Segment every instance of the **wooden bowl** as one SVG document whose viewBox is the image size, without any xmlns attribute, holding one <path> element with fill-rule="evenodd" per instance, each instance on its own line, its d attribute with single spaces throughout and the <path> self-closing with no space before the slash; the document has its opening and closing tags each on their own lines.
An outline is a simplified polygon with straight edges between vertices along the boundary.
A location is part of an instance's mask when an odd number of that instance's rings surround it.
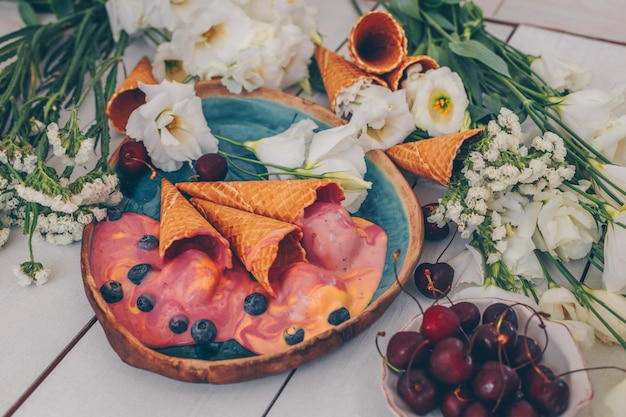
<svg viewBox="0 0 626 417">
<path fill-rule="evenodd" d="M 404 178 L 382 151 L 371 151 L 365 156 L 368 169 L 366 179 L 373 182 L 373 186 L 361 208 L 355 215 L 377 223 L 387 231 L 388 243 L 386 263 L 381 282 L 372 300 L 363 312 L 333 328 L 285 350 L 271 354 L 220 360 L 210 360 L 172 356 L 159 352 L 144 345 L 118 322 L 101 296 L 90 270 L 91 241 L 95 225 L 91 224 L 84 229 L 81 253 L 81 266 L 85 291 L 110 344 L 123 361 L 132 366 L 148 370 L 177 380 L 220 384 L 239 382 L 281 373 L 318 358 L 338 348 L 371 325 L 381 316 L 400 291 L 394 272 L 393 253 L 398 250 L 397 268 L 398 280 L 403 284 L 407 283 L 419 258 L 423 243 L 423 220 L 419 203 L 413 191 Z M 214 133 L 243 141 L 265 137 L 281 132 L 300 118 L 312 118 L 322 129 L 346 123 L 329 110 L 307 100 L 276 90 L 261 88 L 251 93 L 232 95 L 217 81 L 197 83 L 197 94 L 203 98 L 203 106 L 209 125 Z M 124 211 L 136 211 L 157 217 L 160 201 L 159 182 L 147 180 L 135 186 L 141 193 L 141 205 L 134 201 L 132 192 L 125 204 Z M 241 179 L 240 174 L 229 172 L 228 180 Z M 242 152 L 243 148 L 234 146 L 228 152 Z M 187 173 L 166 173 L 166 176 L 187 175 Z M 110 158 L 113 165 L 117 159 L 117 152 Z"/>
</svg>

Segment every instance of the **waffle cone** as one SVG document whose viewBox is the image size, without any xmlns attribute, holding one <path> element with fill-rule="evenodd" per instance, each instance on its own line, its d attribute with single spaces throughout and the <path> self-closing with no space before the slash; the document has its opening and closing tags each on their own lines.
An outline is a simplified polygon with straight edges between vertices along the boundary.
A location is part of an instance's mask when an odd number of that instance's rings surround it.
<svg viewBox="0 0 626 417">
<path fill-rule="evenodd" d="M 362 15 L 352 28 L 348 38 L 348 49 L 353 62 L 360 68 L 369 73 L 376 74 L 383 74 L 393 71 L 407 57 L 407 40 L 404 30 L 387 11 L 371 11 Z"/>
<path fill-rule="evenodd" d="M 130 115 L 136 108 L 145 103 L 145 95 L 139 88 L 138 83 L 142 82 L 146 84 L 158 84 L 158 81 L 154 78 L 150 61 L 148 57 L 144 56 L 135 67 L 110 98 L 107 104 L 105 112 L 110 121 L 112 126 L 121 133 L 125 134 L 127 121 Z"/>
<path fill-rule="evenodd" d="M 391 90 L 395 91 L 401 88 L 401 82 L 407 77 L 407 71 L 411 66 L 420 64 L 422 68 L 420 72 L 425 72 L 431 69 L 435 69 L 439 68 L 439 64 L 431 57 L 427 55 L 421 55 L 417 56 L 408 56 L 391 72 L 385 75 L 385 78 Z"/>
<path fill-rule="evenodd" d="M 199 245 L 205 251 L 224 268 L 232 268 L 232 253 L 228 242 L 193 206 L 178 190 L 170 181 L 164 178 L 161 183 L 161 200 L 159 252 L 162 259 L 174 257 L 191 243 Z"/>
<path fill-rule="evenodd" d="M 294 262 L 306 262 L 305 252 L 300 243 L 302 232 L 298 226 L 238 209 L 192 197 L 191 201 L 216 229 L 230 242 L 233 249 L 246 268 L 271 296 L 277 295 L 270 285 L 270 269 L 274 267 L 284 267 Z"/>
<path fill-rule="evenodd" d="M 222 182 L 182 182 L 177 184 L 178 189 L 191 196 L 211 201 L 215 203 L 225 205 L 268 217 L 288 223 L 299 224 L 304 216 L 304 210 L 317 201 L 340 203 L 344 198 L 343 190 L 337 183 L 327 179 L 308 179 L 306 180 L 273 180 Z"/>
<path fill-rule="evenodd" d="M 369 74 L 358 67 L 340 55 L 322 46 L 317 46 L 314 54 L 329 100 L 331 110 L 336 111 L 336 101 L 339 94 L 345 89 L 351 86 L 359 80 L 370 80 L 374 83 L 383 86 L 387 86 L 385 80 L 373 74 Z"/>
<path fill-rule="evenodd" d="M 392 146 L 386 152 L 392 161 L 399 167 L 407 171 L 424 178 L 445 186 L 449 183 L 452 173 L 454 160 L 460 148 L 464 141 L 477 135 L 482 131 L 481 127 L 474 129 L 448 135 L 431 138 Z"/>
</svg>

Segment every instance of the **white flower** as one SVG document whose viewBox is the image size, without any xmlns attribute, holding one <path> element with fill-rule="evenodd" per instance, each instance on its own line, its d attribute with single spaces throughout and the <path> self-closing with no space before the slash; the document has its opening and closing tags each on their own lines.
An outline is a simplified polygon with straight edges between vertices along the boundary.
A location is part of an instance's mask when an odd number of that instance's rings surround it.
<svg viewBox="0 0 626 417">
<path fill-rule="evenodd" d="M 16 265 L 13 269 L 13 273 L 18 279 L 18 284 L 25 287 L 35 283 L 38 287 L 46 283 L 51 272 L 50 270 L 43 267 L 40 263 L 30 262 L 26 262 L 20 265 Z"/>
<path fill-rule="evenodd" d="M 127 126 L 127 133 L 130 137 L 143 141 L 155 167 L 167 171 L 171 171 L 179 169 L 184 161 L 189 161 L 197 159 L 204 154 L 217 152 L 218 141 L 212 134 L 203 115 L 201 100 L 195 95 L 194 86 L 190 84 L 182 84 L 165 80 L 159 84 L 151 85 L 140 83 L 140 87 L 146 94 L 146 103 L 139 107 L 130 115 Z"/>
<path fill-rule="evenodd" d="M 335 108 L 334 110 L 336 114 L 342 117 L 348 117 L 354 110 L 353 105 L 358 102 L 358 98 L 361 92 L 372 86 L 373 81 L 369 78 L 359 78 L 350 85 L 342 89 L 337 96 L 335 100 Z"/>
<path fill-rule="evenodd" d="M 271 48 L 271 52 L 281 67 L 281 75 L 278 79 L 279 83 L 277 88 L 284 89 L 293 85 L 307 78 L 309 73 L 308 68 L 315 46 L 309 37 L 299 27 L 292 25 L 281 27 L 274 48 Z M 270 82 L 270 73 L 265 78 L 266 82 Z"/>
<path fill-rule="evenodd" d="M 626 324 L 622 320 L 626 315 L 626 297 L 606 290 L 587 290 L 600 301 L 590 300 L 591 308 L 607 322 L 609 327 L 615 331 L 622 339 L 626 338 Z M 596 314 L 589 314 L 587 318 L 587 323 L 594 327 L 596 334 L 603 342 L 616 343 L 617 339 L 600 320 Z M 605 305 L 621 318 L 618 318 L 603 306 L 600 302 Z"/>
<path fill-rule="evenodd" d="M 314 131 L 318 126 L 310 119 L 305 119 L 293 124 L 285 131 L 273 136 L 253 141 L 249 141 L 242 143 L 245 147 L 253 151 L 259 160 L 264 163 L 277 165 L 288 168 L 296 168 L 302 166 L 305 160 L 305 154 L 307 145 L 313 139 Z M 282 179 L 293 178 L 292 174 L 284 174 L 271 175 L 269 179 Z M 268 172 L 283 172 L 283 170 L 270 166 L 265 165 Z"/>
<path fill-rule="evenodd" d="M 577 91 L 587 87 L 591 84 L 592 75 L 590 71 L 574 63 L 564 61 L 554 56 L 544 54 L 539 57 L 534 59 L 531 63 L 531 69 L 551 87 L 559 92 L 570 91 Z"/>
<path fill-rule="evenodd" d="M 537 228 L 532 238 L 538 249 L 549 253 L 565 262 L 585 257 L 589 252 L 593 243 L 598 241 L 601 235 L 601 231 L 592 214 L 580 205 L 575 194 L 571 192 L 562 192 L 558 190 L 549 190 L 538 194 L 534 196 L 535 201 L 542 201 L 543 205 L 537 219 Z"/>
<path fill-rule="evenodd" d="M 182 1 L 170 0 L 143 0 L 145 19 L 149 26 L 160 29 L 164 28 L 171 31 L 189 24 L 195 14 L 199 13 L 199 10 L 219 7 L 214 0 L 186 0 Z"/>
<path fill-rule="evenodd" d="M 403 141 L 414 129 L 414 123 L 406 101 L 404 89 L 393 92 L 384 86 L 373 85 L 361 91 L 357 99 L 360 104 L 353 106 L 352 120 L 363 126 L 360 132 L 358 142 L 365 152 L 374 149 L 380 149 L 385 150 Z"/>
<path fill-rule="evenodd" d="M 8 227 L 1 227 L 0 230 L 0 248 L 4 246 L 8 240 L 10 234 L 10 230 L 12 230 Z"/>
<path fill-rule="evenodd" d="M 357 137 L 358 127 L 352 124 L 343 125 L 315 133 L 309 147 L 303 168 L 297 169 L 293 172 L 297 175 L 318 175 L 338 181 L 344 190 L 346 199 L 341 203 L 349 212 L 356 212 L 367 195 L 367 190 L 371 188 L 371 183 L 363 179 L 366 172 L 365 155 L 362 148 L 357 143 Z"/>
<path fill-rule="evenodd" d="M 173 50 L 178 49 L 185 72 L 189 74 L 195 74 L 205 79 L 223 75 L 228 66 L 234 63 L 239 52 L 250 47 L 255 35 L 255 26 L 250 18 L 238 7 L 229 0 L 219 0 L 219 7 L 213 7 L 209 10 L 205 9 L 194 15 L 192 21 L 184 27 L 175 30 L 172 35 Z M 168 48 L 167 43 L 163 43 L 156 49 Z"/>
<path fill-rule="evenodd" d="M 458 74 L 453 72 L 447 67 L 430 70 L 420 75 L 411 85 L 414 90 L 415 98 L 411 110 L 416 126 L 428 132 L 432 136 L 437 136 L 459 132 L 464 122 L 466 109 L 469 103 L 463 84 Z"/>
<path fill-rule="evenodd" d="M 532 239 L 541 207 L 541 203 L 537 202 L 532 202 L 522 206 L 522 211 L 519 217 L 510 219 L 509 222 L 515 226 L 515 232 L 504 240 L 507 242 L 507 250 L 503 252 L 502 260 L 507 266 L 512 274 L 526 278 L 533 281 L 543 279 L 544 275 L 541 265 L 534 252 L 536 247 Z"/>
<path fill-rule="evenodd" d="M 143 5 L 143 0 L 106 0 L 105 7 L 108 15 L 110 28 L 116 41 L 119 39 L 119 34 L 123 29 L 129 36 L 148 27 L 145 19 Z"/>
<path fill-rule="evenodd" d="M 485 273 L 482 254 L 473 247 L 469 245 L 465 245 L 465 249 L 460 252 L 452 258 L 445 261 L 455 270 L 452 287 L 455 288 L 460 284 L 479 285 L 483 285 Z"/>
<path fill-rule="evenodd" d="M 626 240 L 626 210 L 618 213 L 612 221 L 608 222 L 604 242 L 604 266 L 602 274 L 602 281 L 605 287 L 608 291 L 620 293 L 626 291 L 626 274 L 623 272 L 626 271 L 626 252 L 622 246 Z"/>
<path fill-rule="evenodd" d="M 78 151 L 74 157 L 67 155 L 67 151 L 62 142 L 61 133 L 57 124 L 52 122 L 47 128 L 46 133 L 50 144 L 53 148 L 53 154 L 57 157 L 62 158 L 63 165 L 70 166 L 76 166 L 74 165 L 82 166 L 87 164 L 95 157 L 94 146 L 94 138 L 87 138 L 80 141 L 80 146 Z"/>
<path fill-rule="evenodd" d="M 611 95 L 604 91 L 597 89 L 585 89 L 568 94 L 562 101 L 554 107 L 560 116 L 563 123 L 571 129 L 581 138 L 588 141 L 593 137 L 595 133 L 605 128 L 611 119 L 611 111 L 613 104 Z"/>
<path fill-rule="evenodd" d="M 277 89 L 279 86 L 278 82 L 282 76 L 282 71 L 276 60 L 264 55 L 262 50 L 258 48 L 244 50 L 235 57 L 235 62 L 226 68 L 223 74 L 222 84 L 227 87 L 229 91 L 236 94 L 240 94 L 242 90 L 253 91 L 262 86 Z"/>
<path fill-rule="evenodd" d="M 604 407 L 602 417 L 622 417 L 626 408 L 626 378 L 619 383 L 611 388 L 605 395 L 602 401 L 603 409 Z"/>
<path fill-rule="evenodd" d="M 539 303 L 540 310 L 550 315 L 550 320 L 569 320 L 586 321 L 589 315 L 587 311 L 578 301 L 573 293 L 567 289 L 562 287 L 555 287 L 545 290 L 541 296 Z"/>
<path fill-rule="evenodd" d="M 622 166 L 626 166 L 626 115 L 620 116 L 620 118 L 613 120 L 606 126 L 602 130 L 598 131 L 590 142 L 591 146 L 603 155 L 613 163 Z"/>
<path fill-rule="evenodd" d="M 603 181 L 602 185 L 598 184 L 594 184 L 595 191 L 608 203 L 619 209 L 626 201 L 626 197 L 620 190 L 626 192 L 626 167 L 609 164 L 604 164 L 592 159 L 589 161 L 603 175 L 618 188 L 615 188 Z M 607 189 L 603 188 L 604 185 Z"/>
</svg>

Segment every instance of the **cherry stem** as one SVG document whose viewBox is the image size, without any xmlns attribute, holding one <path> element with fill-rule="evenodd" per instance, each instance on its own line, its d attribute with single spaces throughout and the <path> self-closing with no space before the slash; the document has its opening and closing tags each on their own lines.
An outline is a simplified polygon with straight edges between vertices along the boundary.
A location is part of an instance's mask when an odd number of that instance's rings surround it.
<svg viewBox="0 0 626 417">
<path fill-rule="evenodd" d="M 398 276 L 397 269 L 397 261 L 400 255 L 400 251 L 399 249 L 394 252 L 393 257 L 393 267 L 395 280 L 401 290 L 416 302 L 422 314 L 424 313 L 423 307 L 421 305 L 418 299 L 406 289 L 400 281 Z"/>
<path fill-rule="evenodd" d="M 402 371 L 391 364 L 381 350 L 378 341 L 380 337 L 385 337 L 386 335 L 385 331 L 381 331 L 377 333 L 375 340 L 376 349 L 386 365 L 387 366 L 395 372 L 397 373 L 401 373 Z"/>
<path fill-rule="evenodd" d="M 453 242 L 456 235 L 456 230 L 453 234 L 451 231 L 451 237 L 446 245 L 442 251 L 439 255 L 436 260 L 436 263 L 438 263 L 443 255 L 447 250 L 450 246 L 452 242 Z"/>
<path fill-rule="evenodd" d="M 150 180 L 154 180 L 158 174 L 154 167 L 152 165 L 141 159 L 133 157 L 130 152 L 123 154 L 123 157 L 130 160 L 139 162 L 145 165 L 151 171 Z"/>
<path fill-rule="evenodd" d="M 626 369 L 617 366 L 609 365 L 604 365 L 606 366 L 601 366 L 588 368 L 584 368 L 573 370 L 569 370 L 557 376 L 561 377 L 569 375 L 577 372 L 586 371 L 607 370 L 615 370 L 626 373 Z"/>
</svg>

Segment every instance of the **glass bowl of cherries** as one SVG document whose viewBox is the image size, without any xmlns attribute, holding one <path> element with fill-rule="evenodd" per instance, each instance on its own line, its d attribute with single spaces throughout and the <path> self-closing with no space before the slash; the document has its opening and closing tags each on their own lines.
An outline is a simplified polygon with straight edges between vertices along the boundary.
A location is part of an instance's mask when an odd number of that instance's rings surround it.
<svg viewBox="0 0 626 417">
<path fill-rule="evenodd" d="M 550 321 L 529 306 L 515 302 L 496 298 L 473 298 L 433 304 L 388 338 L 385 354 L 377 342 L 383 356 L 383 371 L 382 386 L 390 409 L 399 416 L 460 417 L 478 416 L 495 417 L 574 417 L 583 406 L 591 401 L 593 394 L 590 378 L 577 345 L 569 330 L 562 324 Z"/>
</svg>

